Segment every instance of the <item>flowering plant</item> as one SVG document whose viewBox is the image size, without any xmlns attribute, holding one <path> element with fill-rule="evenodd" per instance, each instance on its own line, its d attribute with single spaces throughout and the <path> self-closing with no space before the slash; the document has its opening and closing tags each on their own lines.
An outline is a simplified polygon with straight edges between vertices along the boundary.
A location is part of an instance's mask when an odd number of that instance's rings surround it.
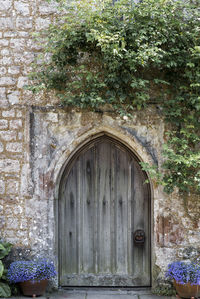
<svg viewBox="0 0 200 299">
<path fill-rule="evenodd" d="M 176 262 L 174 262 L 168 265 L 168 269 L 166 273 L 166 277 L 172 279 L 176 280 L 177 283 L 182 284 L 190 283 L 192 285 L 200 285 L 200 264 L 194 262 L 186 263 L 178 261 Z"/>
<path fill-rule="evenodd" d="M 39 259 L 41 260 L 31 261 L 16 261 L 12 263 L 11 264 L 8 270 L 7 275 L 8 278 L 11 283 L 16 283 L 31 280 L 35 281 L 39 281 L 53 277 L 57 275 L 53 262 L 49 261 L 45 259 Z"/>
</svg>

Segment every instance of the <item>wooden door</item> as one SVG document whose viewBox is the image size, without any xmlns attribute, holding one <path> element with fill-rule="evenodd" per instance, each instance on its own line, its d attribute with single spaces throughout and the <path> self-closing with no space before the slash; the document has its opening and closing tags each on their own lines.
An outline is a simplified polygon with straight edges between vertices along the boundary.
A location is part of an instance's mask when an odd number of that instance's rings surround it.
<svg viewBox="0 0 200 299">
<path fill-rule="evenodd" d="M 59 274 L 61 286 L 150 286 L 150 196 L 148 184 L 143 184 L 146 178 L 140 167 L 136 157 L 122 144 L 108 137 L 101 137 L 96 139 L 82 149 L 67 166 L 61 179 L 58 209 Z M 136 230 L 142 230 L 145 234 L 144 244 L 136 244 L 134 240 L 134 234 Z"/>
</svg>

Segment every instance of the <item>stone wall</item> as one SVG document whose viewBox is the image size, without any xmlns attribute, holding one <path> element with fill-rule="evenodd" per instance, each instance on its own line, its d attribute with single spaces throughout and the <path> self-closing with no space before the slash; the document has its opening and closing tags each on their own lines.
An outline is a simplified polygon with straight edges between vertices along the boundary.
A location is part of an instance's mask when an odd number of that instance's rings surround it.
<svg viewBox="0 0 200 299">
<path fill-rule="evenodd" d="M 59 181 L 64 167 L 77 148 L 99 134 L 106 133 L 121 141 L 134 151 L 142 161 L 161 165 L 163 160 L 161 153 L 164 140 L 164 123 L 156 110 L 151 107 L 145 112 L 139 112 L 135 113 L 132 120 L 121 119 L 110 112 L 94 113 L 93 112 L 69 110 L 59 107 L 55 98 L 36 97 L 22 88 L 27 81 L 27 75 L 30 70 L 30 64 L 34 56 L 40 49 L 34 41 L 31 33 L 47 26 L 53 19 L 56 6 L 35 0 L 30 1 L 0 0 L 0 145 L 0 225 L 1 233 L 0 237 L 13 243 L 15 247 L 22 249 L 22 255 L 26 251 L 36 254 L 45 254 L 57 260 L 56 244 L 55 202 L 58 198 Z M 152 192 L 152 263 L 153 283 L 162 278 L 167 264 L 174 259 L 191 258 L 200 254 L 200 242 L 199 197 L 180 198 L 176 192 L 169 196 L 164 193 L 161 187 L 151 180 Z"/>
</svg>

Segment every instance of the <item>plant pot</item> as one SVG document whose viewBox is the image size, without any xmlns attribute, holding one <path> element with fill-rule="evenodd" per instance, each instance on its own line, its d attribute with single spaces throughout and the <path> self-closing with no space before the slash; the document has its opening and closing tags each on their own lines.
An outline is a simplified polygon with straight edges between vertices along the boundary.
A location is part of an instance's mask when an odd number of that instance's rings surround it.
<svg viewBox="0 0 200 299">
<path fill-rule="evenodd" d="M 28 296 L 37 297 L 35 296 L 43 295 L 46 289 L 48 281 L 47 279 L 39 281 L 35 281 L 27 280 L 29 281 L 20 282 L 20 287 L 22 291 L 23 295 Z"/>
<path fill-rule="evenodd" d="M 182 284 L 177 283 L 179 282 L 174 281 L 174 286 L 178 295 L 183 298 L 187 298 L 196 297 L 196 298 L 200 296 L 200 285 L 191 285 L 190 283 Z"/>
</svg>

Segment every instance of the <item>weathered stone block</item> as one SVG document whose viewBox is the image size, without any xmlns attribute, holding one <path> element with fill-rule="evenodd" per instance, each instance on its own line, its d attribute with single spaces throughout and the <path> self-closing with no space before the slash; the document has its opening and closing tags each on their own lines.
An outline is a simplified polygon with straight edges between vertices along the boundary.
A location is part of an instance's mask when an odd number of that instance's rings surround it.
<svg viewBox="0 0 200 299">
<path fill-rule="evenodd" d="M 6 95 L 6 91 L 5 87 L 0 87 L 0 99 L 4 99 Z"/>
<path fill-rule="evenodd" d="M 17 131 L 12 131 L 11 130 L 7 131 L 0 131 L 0 138 L 3 140 L 7 141 L 16 140 L 17 133 L 15 132 Z"/>
<path fill-rule="evenodd" d="M 16 217 L 7 217 L 7 221 L 6 224 L 9 229 L 13 229 L 14 230 L 18 229 L 19 225 L 18 220 Z"/>
<path fill-rule="evenodd" d="M 1 49 L 1 55 L 4 56 L 9 56 L 10 54 L 10 50 L 6 48 L 5 47 L 2 51 Z"/>
<path fill-rule="evenodd" d="M 12 57 L 2 57 L 4 58 L 0 60 L 0 65 L 8 65 L 8 66 L 13 64 L 13 60 Z M 7 84 L 10 85 L 12 84 Z"/>
<path fill-rule="evenodd" d="M 16 116 L 16 117 L 21 118 L 23 114 L 22 111 L 18 110 L 17 109 Z"/>
<path fill-rule="evenodd" d="M 0 47 L 3 46 L 4 46 L 4 47 L 9 45 L 9 41 L 5 39 L 0 39 Z"/>
<path fill-rule="evenodd" d="M 17 17 L 16 22 L 17 29 L 18 28 L 23 30 L 28 29 L 32 29 L 33 24 L 32 17 Z"/>
<path fill-rule="evenodd" d="M 5 182 L 2 180 L 0 180 L 0 194 L 4 194 L 5 190 Z"/>
<path fill-rule="evenodd" d="M 15 31 L 7 31 L 5 32 L 4 33 L 4 37 L 16 37 L 17 36 L 17 32 Z"/>
<path fill-rule="evenodd" d="M 50 3 L 50 4 L 48 3 L 45 5 L 41 3 L 41 5 L 39 5 L 39 11 L 40 15 L 49 15 L 53 13 L 57 12 L 57 4 L 55 3 Z"/>
<path fill-rule="evenodd" d="M 13 129 L 18 129 L 22 127 L 22 120 L 18 119 L 14 120 L 10 120 L 9 124 L 10 122 L 10 128 Z"/>
<path fill-rule="evenodd" d="M 8 143 L 6 146 L 6 150 L 10 152 L 17 153 L 22 152 L 22 144 L 18 142 L 11 142 L 13 143 Z"/>
<path fill-rule="evenodd" d="M 1 17 L 0 20 L 0 28 L 5 29 L 14 29 L 14 19 L 10 17 Z"/>
<path fill-rule="evenodd" d="M 36 41 L 32 40 L 28 40 L 27 43 L 27 47 L 32 50 L 35 51 L 36 50 L 37 51 L 41 51 L 42 49 L 42 45 Z"/>
<path fill-rule="evenodd" d="M 56 122 L 54 123 L 58 122 L 58 113 L 50 112 L 52 113 L 48 113 L 46 117 L 47 120 L 52 122 Z"/>
<path fill-rule="evenodd" d="M 18 34 L 19 37 L 30 37 L 30 36 L 29 32 L 25 31 L 19 31 Z"/>
<path fill-rule="evenodd" d="M 15 79 L 11 77 L 1 77 L 0 80 L 0 86 L 5 86 L 14 85 L 16 83 L 16 79 Z"/>
<path fill-rule="evenodd" d="M 12 0 L 0 0 L 0 11 L 4 11 L 7 12 L 7 10 L 11 8 L 12 4 Z"/>
<path fill-rule="evenodd" d="M 1 98 L 0 96 L 0 106 L 1 108 L 5 108 L 8 107 L 8 102 L 6 98 Z"/>
<path fill-rule="evenodd" d="M 18 80 L 17 87 L 19 88 L 23 88 L 25 84 L 26 85 L 28 82 L 28 78 L 26 77 L 19 77 Z"/>
<path fill-rule="evenodd" d="M 8 100 L 11 105 L 13 105 L 19 103 L 19 94 L 20 96 L 19 91 L 15 91 L 9 94 L 8 95 Z"/>
<path fill-rule="evenodd" d="M 16 173 L 20 171 L 20 164 L 18 160 L 8 159 L 0 159 L 0 171 L 3 173 L 7 172 L 10 173 Z"/>
<path fill-rule="evenodd" d="M 15 110 L 13 109 L 11 110 L 6 110 L 2 111 L 2 116 L 6 118 L 14 117 L 15 115 Z"/>
<path fill-rule="evenodd" d="M 10 42 L 10 46 L 13 50 L 14 48 L 15 53 L 18 52 L 19 52 L 23 51 L 25 47 L 25 43 L 24 39 L 18 39 L 14 38 L 16 39 L 11 39 Z"/>
<path fill-rule="evenodd" d="M 0 120 L 0 129 L 7 129 L 8 127 L 8 120 Z"/>
<path fill-rule="evenodd" d="M 15 1 L 14 4 L 14 8 L 16 9 L 17 13 L 21 14 L 21 15 L 25 16 L 30 14 L 29 5 L 26 3 L 19 1 Z"/>
<path fill-rule="evenodd" d="M 36 25 L 36 30 L 40 30 L 48 28 L 48 25 L 49 27 L 51 21 L 49 20 L 51 19 L 45 18 L 37 18 L 35 23 Z"/>
<path fill-rule="evenodd" d="M 6 183 L 6 192 L 8 195 L 12 194 L 10 195 L 14 194 L 18 194 L 19 190 L 19 182 L 14 180 L 7 180 Z"/>
<path fill-rule="evenodd" d="M 34 54 L 30 52 L 25 52 L 24 51 L 23 56 L 19 53 L 14 53 L 14 62 L 17 64 L 22 64 L 29 65 L 32 61 L 33 63 L 34 55 Z"/>
<path fill-rule="evenodd" d="M 5 67 L 0 67 L 0 75 L 5 75 L 7 70 L 6 69 Z"/>
<path fill-rule="evenodd" d="M 8 73 L 14 75 L 21 73 L 20 72 L 20 67 L 18 66 L 12 66 L 8 68 Z"/>
</svg>

